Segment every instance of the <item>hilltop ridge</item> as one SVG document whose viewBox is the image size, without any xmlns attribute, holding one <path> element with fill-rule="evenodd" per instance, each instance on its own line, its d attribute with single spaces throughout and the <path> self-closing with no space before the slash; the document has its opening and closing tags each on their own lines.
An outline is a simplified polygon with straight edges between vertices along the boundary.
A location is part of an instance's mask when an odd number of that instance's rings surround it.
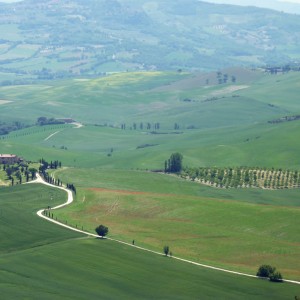
<svg viewBox="0 0 300 300">
<path fill-rule="evenodd" d="M 62 78 L 81 75 L 88 76 L 101 75 L 108 72 L 143 70 L 215 70 L 231 66 L 256 66 L 291 63 L 299 61 L 300 17 L 262 8 L 214 4 L 195 0 L 181 1 L 156 1 L 100 0 L 38 1 L 26 0 L 22 2 L 8 4 L 0 3 L 0 31 L 0 80 L 2 76 L 7 80 L 17 74 L 20 82 L 23 78 L 45 79 Z"/>
</svg>

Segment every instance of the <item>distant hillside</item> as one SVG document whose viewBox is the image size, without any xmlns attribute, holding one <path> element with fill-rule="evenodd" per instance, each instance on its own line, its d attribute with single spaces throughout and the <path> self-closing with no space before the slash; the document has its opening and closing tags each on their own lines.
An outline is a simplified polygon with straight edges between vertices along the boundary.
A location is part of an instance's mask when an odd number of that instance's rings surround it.
<svg viewBox="0 0 300 300">
<path fill-rule="evenodd" d="M 169 70 L 173 69 L 206 70 L 214 70 L 231 66 L 248 65 L 246 66 L 283 64 L 300 61 L 300 16 L 287 14 L 266 9 L 207 3 L 194 0 L 170 0 L 160 1 L 138 0 L 65 0 L 61 1 L 39 0 L 26 0 L 22 2 L 7 4 L 0 2 L 0 82 L 7 84 L 13 79 L 21 82 L 26 78 L 48 79 L 82 75 L 99 75 L 107 72 L 141 70 Z"/>
<path fill-rule="evenodd" d="M 296 14 L 300 14 L 300 3 L 295 1 L 298 1 L 296 0 L 245 0 L 241 0 L 243 1 L 237 0 L 206 0 L 206 2 L 230 4 L 248 6 L 253 6 L 265 8 L 268 8 L 289 13 Z"/>
</svg>

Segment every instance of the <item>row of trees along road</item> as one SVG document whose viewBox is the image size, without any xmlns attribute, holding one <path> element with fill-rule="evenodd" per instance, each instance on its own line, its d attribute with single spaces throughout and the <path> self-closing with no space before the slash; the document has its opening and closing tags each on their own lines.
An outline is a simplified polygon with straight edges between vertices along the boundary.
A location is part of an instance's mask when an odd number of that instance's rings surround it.
<svg viewBox="0 0 300 300">
<path fill-rule="evenodd" d="M 57 160 L 48 162 L 44 159 L 43 158 L 39 160 L 40 164 L 39 171 L 40 173 L 43 177 L 45 181 L 51 184 L 58 185 L 56 186 L 61 186 L 64 184 L 63 183 L 59 178 L 55 178 L 51 176 L 47 173 L 47 170 L 52 169 L 57 169 L 62 167 L 62 163 L 61 162 Z M 66 187 L 72 191 L 76 194 L 76 187 L 73 185 L 75 184 L 67 183 L 66 182 Z"/>
</svg>

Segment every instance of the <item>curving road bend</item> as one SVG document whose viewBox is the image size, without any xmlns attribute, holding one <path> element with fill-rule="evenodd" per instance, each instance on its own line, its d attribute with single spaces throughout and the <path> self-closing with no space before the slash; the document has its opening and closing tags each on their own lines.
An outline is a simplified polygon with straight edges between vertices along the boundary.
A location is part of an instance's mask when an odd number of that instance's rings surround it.
<svg viewBox="0 0 300 300">
<path fill-rule="evenodd" d="M 214 270 L 233 274 L 243 276 L 254 278 L 259 278 L 257 276 L 245 273 L 237 272 L 225 269 L 199 263 L 184 259 L 176 256 L 172 256 L 172 258 L 183 262 L 191 264 L 210 269 Z M 68 197 L 66 202 L 60 205 L 51 208 L 51 210 L 55 210 L 68 205 L 73 202 L 73 195 L 71 191 L 63 187 L 56 186 L 48 183 L 44 181 L 42 177 L 37 173 L 36 175 L 37 179 L 28 183 L 38 183 L 43 184 L 49 186 L 53 188 L 57 188 L 63 190 L 67 193 Z M 70 226 L 60 222 L 48 217 L 43 214 L 44 209 L 40 209 L 37 213 L 38 216 L 48 221 L 71 230 L 90 236 L 99 238 L 98 234 L 93 234 Z M 134 245 L 130 243 L 124 242 L 116 239 L 105 237 L 106 239 L 133 247 L 138 249 L 156 254 L 162 256 L 162 253 L 145 248 Z M 285 282 L 296 284 L 300 285 L 300 281 L 290 280 L 282 280 Z"/>
</svg>

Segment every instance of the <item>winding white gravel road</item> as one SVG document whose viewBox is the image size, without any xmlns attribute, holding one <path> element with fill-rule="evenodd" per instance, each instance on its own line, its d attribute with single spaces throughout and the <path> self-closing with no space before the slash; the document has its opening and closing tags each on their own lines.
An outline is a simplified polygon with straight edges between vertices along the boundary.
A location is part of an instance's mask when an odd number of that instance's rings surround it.
<svg viewBox="0 0 300 300">
<path fill-rule="evenodd" d="M 172 258 L 177 260 L 191 264 L 210 269 L 215 270 L 233 274 L 243 276 L 254 278 L 259 278 L 257 276 L 245 273 L 237 272 L 225 269 L 199 263 L 173 256 L 172 255 Z M 38 183 L 63 190 L 67 193 L 68 197 L 67 202 L 64 203 L 55 207 L 52 207 L 51 210 L 54 210 L 68 205 L 73 202 L 73 195 L 71 191 L 63 187 L 56 186 L 48 183 L 43 180 L 41 176 L 37 173 L 36 175 L 37 179 L 28 183 Z M 48 217 L 43 214 L 44 209 L 40 209 L 37 213 L 38 216 L 50 222 L 54 223 L 58 225 L 66 228 L 70 230 L 78 232 L 86 235 L 96 237 L 100 237 L 96 234 L 93 234 L 70 226 Z M 118 240 L 106 237 L 106 239 L 123 244 L 145 251 L 153 253 L 162 256 L 162 253 L 145 248 L 134 245 L 130 243 L 125 242 Z M 300 285 L 300 281 L 288 280 L 283 281 L 286 282 Z"/>
</svg>

